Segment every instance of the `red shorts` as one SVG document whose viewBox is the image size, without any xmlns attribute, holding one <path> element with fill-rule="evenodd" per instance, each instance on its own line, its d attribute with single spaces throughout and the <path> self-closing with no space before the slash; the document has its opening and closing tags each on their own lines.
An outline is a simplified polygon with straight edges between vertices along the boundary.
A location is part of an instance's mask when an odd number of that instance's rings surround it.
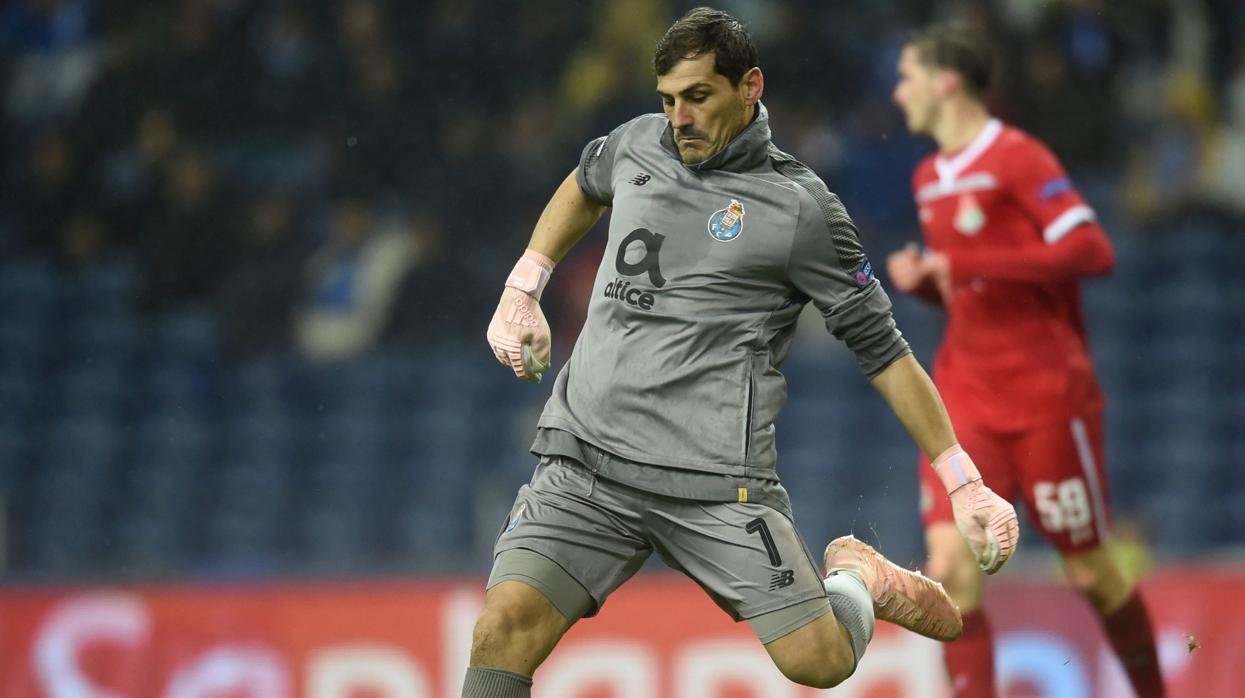
<svg viewBox="0 0 1245 698">
<path fill-rule="evenodd" d="M 973 460 L 988 487 L 1000 495 L 1014 502 L 1018 493 L 1027 505 L 1031 519 L 1058 550 L 1065 553 L 1079 552 L 1099 546 L 1105 539 L 1109 522 L 1108 496 L 1103 457 L 1101 411 L 1093 411 L 1068 420 L 1032 428 L 1026 431 L 1004 433 L 987 430 L 951 415 L 960 444 Z M 928 458 L 922 455 L 920 465 L 922 519 L 925 526 L 938 522 L 954 522 L 950 501 Z"/>
</svg>

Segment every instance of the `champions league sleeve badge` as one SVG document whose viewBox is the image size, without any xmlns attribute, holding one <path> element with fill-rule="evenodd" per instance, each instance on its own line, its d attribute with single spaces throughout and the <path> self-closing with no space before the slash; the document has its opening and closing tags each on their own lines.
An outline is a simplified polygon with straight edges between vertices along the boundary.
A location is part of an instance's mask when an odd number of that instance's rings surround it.
<svg viewBox="0 0 1245 698">
<path fill-rule="evenodd" d="M 711 215 L 708 221 L 708 231 L 715 240 L 726 242 L 733 241 L 741 234 L 743 218 L 745 211 L 742 203 L 737 200 L 732 199 L 727 207 L 717 211 Z"/>
<path fill-rule="evenodd" d="M 860 288 L 865 288 L 874 277 L 872 267 L 870 261 L 866 258 L 853 274 L 853 278 L 856 284 Z"/>
</svg>

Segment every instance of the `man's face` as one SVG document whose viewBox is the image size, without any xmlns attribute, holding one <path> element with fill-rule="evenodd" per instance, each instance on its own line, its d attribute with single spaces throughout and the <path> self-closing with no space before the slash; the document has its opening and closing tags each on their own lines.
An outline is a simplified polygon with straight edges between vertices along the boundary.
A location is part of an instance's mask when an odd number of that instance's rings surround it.
<svg viewBox="0 0 1245 698">
<path fill-rule="evenodd" d="M 937 119 L 939 111 L 939 101 L 936 86 L 936 69 L 926 65 L 920 61 L 917 49 L 913 46 L 906 46 L 902 52 L 898 66 L 898 80 L 892 96 L 894 102 L 903 110 L 909 132 L 929 135 Z"/>
<path fill-rule="evenodd" d="M 732 85 L 728 79 L 714 70 L 715 56 L 710 52 L 691 59 L 682 60 L 675 64 L 667 74 L 657 77 L 657 91 L 662 99 L 665 113 L 672 124 L 676 146 L 683 161 L 689 165 L 703 162 L 724 148 L 747 124 L 749 101 L 746 97 L 750 77 L 746 74 L 738 86 Z"/>
</svg>

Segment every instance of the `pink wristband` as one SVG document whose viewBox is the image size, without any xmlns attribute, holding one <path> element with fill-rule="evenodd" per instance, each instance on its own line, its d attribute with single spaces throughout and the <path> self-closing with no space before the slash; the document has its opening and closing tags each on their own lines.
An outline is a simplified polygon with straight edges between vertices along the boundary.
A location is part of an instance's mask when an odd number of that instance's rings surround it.
<svg viewBox="0 0 1245 698">
<path fill-rule="evenodd" d="M 554 262 L 543 254 L 527 249 L 517 262 L 510 274 L 505 285 L 525 292 L 539 300 L 543 291 L 551 276 L 554 266 Z"/>
<path fill-rule="evenodd" d="M 981 480 L 981 476 L 971 459 L 958 443 L 947 449 L 934 460 L 932 465 L 943 484 L 948 494 L 962 486 L 974 481 Z"/>
</svg>

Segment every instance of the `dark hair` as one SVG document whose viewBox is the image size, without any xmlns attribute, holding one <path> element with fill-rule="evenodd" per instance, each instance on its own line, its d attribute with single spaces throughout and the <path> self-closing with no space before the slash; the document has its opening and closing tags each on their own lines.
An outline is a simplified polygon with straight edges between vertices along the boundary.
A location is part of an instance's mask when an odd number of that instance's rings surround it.
<svg viewBox="0 0 1245 698">
<path fill-rule="evenodd" d="M 983 31 L 971 25 L 958 22 L 948 22 L 933 25 L 912 35 L 906 45 L 916 47 L 919 60 L 924 64 L 952 70 L 959 74 L 963 80 L 966 91 L 978 98 L 984 98 L 990 87 L 993 78 L 995 58 L 993 48 Z"/>
<path fill-rule="evenodd" d="M 747 71 L 758 65 L 758 53 L 750 35 L 740 21 L 726 12 L 707 7 L 698 7 L 691 10 L 671 26 L 657 44 L 654 56 L 654 68 L 657 76 L 666 75 L 680 60 L 693 59 L 712 50 L 715 57 L 714 70 L 728 79 L 732 85 L 737 85 Z"/>
</svg>

